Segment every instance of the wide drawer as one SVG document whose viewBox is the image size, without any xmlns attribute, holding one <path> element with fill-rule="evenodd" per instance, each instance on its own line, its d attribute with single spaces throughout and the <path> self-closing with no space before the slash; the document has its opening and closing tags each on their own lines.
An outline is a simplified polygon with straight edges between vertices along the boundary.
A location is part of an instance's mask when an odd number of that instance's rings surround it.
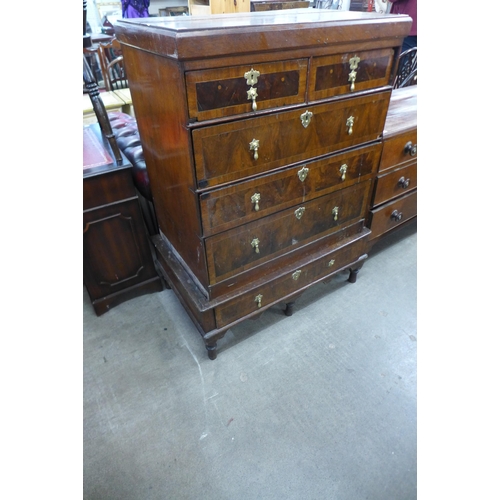
<svg viewBox="0 0 500 500">
<path fill-rule="evenodd" d="M 362 258 L 366 253 L 368 232 L 362 232 L 340 248 L 330 253 L 325 254 L 303 266 L 291 270 L 286 274 L 265 283 L 214 309 L 218 329 L 249 315 L 254 314 L 284 299 L 292 297 L 312 284 L 350 265 L 362 260 Z"/>
<path fill-rule="evenodd" d="M 392 137 L 385 138 L 383 142 L 383 149 L 379 168 L 379 172 L 386 170 L 406 161 L 413 159 L 417 157 L 417 129 L 415 129 L 410 131 L 396 135 Z"/>
<path fill-rule="evenodd" d="M 382 49 L 380 50 L 366 51 L 355 53 L 346 53 L 312 58 L 309 100 L 317 100 L 344 94 L 381 87 L 389 84 L 390 77 L 394 54 L 393 49 Z"/>
<path fill-rule="evenodd" d="M 210 284 L 212 285 L 227 278 L 264 263 L 269 260 L 308 243 L 320 237 L 337 230 L 351 222 L 364 216 L 371 185 L 370 180 L 293 207 L 206 239 L 206 250 Z"/>
<path fill-rule="evenodd" d="M 373 206 L 377 206 L 405 193 L 417 187 L 417 162 L 415 161 L 411 163 L 396 169 L 384 175 L 379 175 L 376 180 L 374 192 Z"/>
<path fill-rule="evenodd" d="M 417 190 L 415 189 L 414 191 L 404 196 L 382 206 L 370 212 L 371 217 L 370 228 L 372 232 L 371 240 L 379 236 L 403 223 L 417 215 Z"/>
<path fill-rule="evenodd" d="M 295 104 L 304 103 L 307 75 L 308 59 L 303 59 L 265 63 L 259 63 L 253 66 L 248 65 L 186 72 L 186 79 L 189 113 L 190 118 L 200 121 L 243 113 Z"/>
<path fill-rule="evenodd" d="M 192 130 L 192 135 L 198 188 L 204 188 L 241 179 L 318 156 L 324 155 L 379 138 L 382 132 L 390 96 L 390 90 L 371 95 L 321 104 L 279 113 Z"/>
<path fill-rule="evenodd" d="M 209 236 L 261 217 L 266 216 L 295 205 L 362 181 L 377 170 L 381 152 L 381 142 L 343 153 L 334 155 L 324 159 L 300 165 L 223 188 L 204 193 L 200 196 L 200 200 L 204 235 Z"/>
</svg>

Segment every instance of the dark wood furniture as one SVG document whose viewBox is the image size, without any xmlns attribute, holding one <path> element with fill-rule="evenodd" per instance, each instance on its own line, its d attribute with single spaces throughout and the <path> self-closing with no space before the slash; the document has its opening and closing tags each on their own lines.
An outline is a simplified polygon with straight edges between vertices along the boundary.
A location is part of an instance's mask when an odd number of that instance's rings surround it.
<svg viewBox="0 0 500 500">
<path fill-rule="evenodd" d="M 417 216 L 417 85 L 395 89 L 392 94 L 383 135 L 383 149 L 372 198 L 368 225 L 372 232 L 371 239 L 372 243 L 389 232 L 400 227 Z"/>
<path fill-rule="evenodd" d="M 163 286 L 154 264 L 152 251 L 131 174 L 132 164 L 124 157 L 121 162 L 117 162 L 106 138 L 97 123 L 83 128 L 83 265 L 84 283 L 87 289 L 96 314 L 100 315 L 124 301 L 143 294 L 162 290 Z"/>
<path fill-rule="evenodd" d="M 161 272 L 177 294 L 201 334 L 211 360 L 216 358 L 217 341 L 234 325 L 281 302 L 290 316 L 293 302 L 305 289 L 343 270 L 350 270 L 349 279 L 352 283 L 366 256 L 370 231 L 365 226 L 372 183 L 379 162 L 383 129 L 401 44 L 410 29 L 411 19 L 406 16 L 388 16 L 310 9 L 295 9 L 281 13 L 278 21 L 274 12 L 198 17 L 118 21 L 114 28 L 122 47 L 160 231 L 154 241 Z"/>
</svg>

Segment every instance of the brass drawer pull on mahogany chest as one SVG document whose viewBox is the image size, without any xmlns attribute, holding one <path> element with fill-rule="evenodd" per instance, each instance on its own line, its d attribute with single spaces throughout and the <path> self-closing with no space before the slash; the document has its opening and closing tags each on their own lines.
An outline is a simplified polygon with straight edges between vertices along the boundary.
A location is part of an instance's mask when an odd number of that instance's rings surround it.
<svg viewBox="0 0 500 500">
<path fill-rule="evenodd" d="M 405 153 L 409 153 L 411 157 L 412 156 L 415 156 L 417 153 L 417 144 L 413 144 L 410 140 L 405 146 Z"/>
<path fill-rule="evenodd" d="M 259 246 L 260 242 L 258 238 L 256 238 L 252 240 L 251 245 L 255 250 L 255 253 L 258 254 L 260 253 Z"/>
<path fill-rule="evenodd" d="M 403 213 L 398 211 L 399 210 L 394 210 L 391 214 L 391 219 L 398 222 L 402 220 L 403 216 Z"/>
<path fill-rule="evenodd" d="M 405 189 L 409 187 L 410 183 L 410 179 L 405 179 L 404 175 L 403 177 L 402 177 L 398 180 L 398 184 L 401 188 Z"/>
<path fill-rule="evenodd" d="M 348 167 L 346 164 L 342 164 L 339 170 L 341 175 L 341 180 L 345 182 L 346 174 Z"/>
<path fill-rule="evenodd" d="M 287 317 L 292 314 L 292 303 L 302 292 L 342 271 L 349 271 L 348 281 L 353 283 L 368 254 L 370 232 L 365 223 L 377 168 L 382 153 L 382 137 L 400 48 L 412 25 L 410 16 L 315 9 L 299 9 L 281 16 L 272 11 L 174 18 L 118 19 L 114 25 L 117 38 L 121 44 L 160 231 L 153 239 L 159 269 L 200 332 L 210 359 L 217 358 L 217 343 L 230 328 L 278 304 L 285 304 Z"/>
<path fill-rule="evenodd" d="M 356 56 L 354 56 L 349 60 L 351 72 L 350 71 L 348 81 L 351 82 L 350 90 L 353 91 L 355 90 L 355 82 L 357 74 L 357 71 L 355 71 L 358 67 L 359 61 L 360 63 L 360 58 Z"/>
<path fill-rule="evenodd" d="M 332 214 L 335 221 L 339 220 L 338 219 L 339 211 L 339 206 L 338 208 L 337 206 L 332 209 Z"/>
<path fill-rule="evenodd" d="M 261 309 L 263 296 L 264 295 L 260 294 L 255 297 L 255 302 L 257 303 L 257 307 Z"/>
<path fill-rule="evenodd" d="M 254 210 L 258 212 L 260 208 L 259 204 L 261 196 L 260 193 L 256 193 L 251 197 L 251 201 L 254 206 Z"/>
<path fill-rule="evenodd" d="M 354 118 L 355 117 L 351 116 L 347 119 L 346 125 L 348 128 L 348 134 L 351 135 L 352 135 L 353 132 Z"/>
<path fill-rule="evenodd" d="M 258 155 L 258 151 L 260 143 L 260 141 L 256 139 L 251 139 L 253 140 L 249 143 L 250 151 L 254 151 L 253 157 L 255 161 L 256 160 L 257 160 L 259 156 Z"/>
</svg>

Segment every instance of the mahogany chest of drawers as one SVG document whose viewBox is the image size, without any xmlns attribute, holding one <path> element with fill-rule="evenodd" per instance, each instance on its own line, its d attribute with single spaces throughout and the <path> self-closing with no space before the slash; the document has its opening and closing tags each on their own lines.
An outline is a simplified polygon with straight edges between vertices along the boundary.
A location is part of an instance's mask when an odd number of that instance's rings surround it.
<svg viewBox="0 0 500 500">
<path fill-rule="evenodd" d="M 383 134 L 383 145 L 381 158 L 371 202 L 368 224 L 372 232 L 369 240 L 373 243 L 392 230 L 400 227 L 417 216 L 417 85 L 394 90 L 391 97 Z"/>
<path fill-rule="evenodd" d="M 294 299 L 304 290 L 342 270 L 349 270 L 351 283 L 366 257 L 370 232 L 365 225 L 375 175 L 381 155 L 381 137 L 389 103 L 397 58 L 412 21 L 409 17 L 309 9 L 198 17 L 119 20 L 114 28 L 122 47 L 161 235 L 154 239 L 160 269 L 200 332 L 211 359 L 216 359 L 216 343 L 232 325 L 257 315 L 274 304 L 286 303 L 285 313 L 290 316 Z"/>
</svg>

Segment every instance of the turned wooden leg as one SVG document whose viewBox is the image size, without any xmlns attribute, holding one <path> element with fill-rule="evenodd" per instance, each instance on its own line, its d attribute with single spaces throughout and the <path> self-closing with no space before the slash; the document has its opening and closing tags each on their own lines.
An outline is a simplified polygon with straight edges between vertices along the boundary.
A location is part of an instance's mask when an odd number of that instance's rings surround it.
<svg viewBox="0 0 500 500">
<path fill-rule="evenodd" d="M 211 343 L 206 343 L 205 346 L 207 350 L 209 359 L 211 360 L 215 360 L 217 356 L 217 343 L 215 342 Z"/>
<path fill-rule="evenodd" d="M 286 307 L 284 312 L 286 316 L 292 316 L 293 312 L 293 308 L 295 303 L 295 301 L 293 301 L 285 304 Z"/>
</svg>

